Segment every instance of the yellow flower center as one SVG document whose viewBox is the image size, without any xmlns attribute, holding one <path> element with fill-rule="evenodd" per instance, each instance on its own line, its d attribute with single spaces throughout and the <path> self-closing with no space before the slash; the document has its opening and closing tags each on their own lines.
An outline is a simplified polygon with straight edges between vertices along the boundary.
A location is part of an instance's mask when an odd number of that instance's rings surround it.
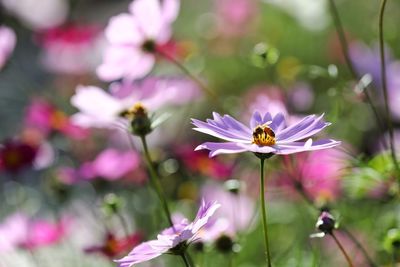
<svg viewBox="0 0 400 267">
<path fill-rule="evenodd" d="M 264 125 L 260 126 L 260 125 L 256 127 L 253 132 L 253 138 L 252 142 L 253 144 L 257 144 L 259 146 L 270 146 L 275 145 L 276 142 L 275 135 L 274 131 L 268 126 Z"/>
<path fill-rule="evenodd" d="M 147 110 L 143 105 L 142 103 L 138 102 L 137 102 L 130 108 L 121 112 L 120 115 L 120 116 L 130 120 L 137 117 L 142 117 L 147 116 Z"/>
</svg>

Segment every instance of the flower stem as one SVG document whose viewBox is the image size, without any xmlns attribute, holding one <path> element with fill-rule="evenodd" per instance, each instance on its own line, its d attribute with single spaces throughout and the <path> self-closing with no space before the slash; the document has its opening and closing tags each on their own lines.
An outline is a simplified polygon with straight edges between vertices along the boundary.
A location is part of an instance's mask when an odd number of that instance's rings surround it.
<svg viewBox="0 0 400 267">
<path fill-rule="evenodd" d="M 339 241 L 334 233 L 330 233 L 330 235 L 331 235 L 335 242 L 338 246 L 340 250 L 346 259 L 346 260 L 348 263 L 349 267 L 354 267 L 354 266 L 349 256 L 342 245 Z"/>
<path fill-rule="evenodd" d="M 182 252 L 184 253 L 180 254 L 184 263 L 186 267 L 190 267 L 192 266 L 190 262 L 190 260 L 187 254 L 185 253 L 187 252 Z"/>
<path fill-rule="evenodd" d="M 145 136 L 140 136 L 141 141 L 143 146 L 145 159 L 150 175 L 150 182 L 154 189 L 161 203 L 164 210 L 166 216 L 171 227 L 174 227 L 172 220 L 170 211 L 166 200 L 165 195 L 162 189 L 158 175 L 155 169 L 149 152 Z"/>
<path fill-rule="evenodd" d="M 355 80 L 359 80 L 360 78 L 354 66 L 349 53 L 348 44 L 344 31 L 337 7 L 336 8 L 335 0 L 329 0 L 330 8 L 331 15 L 334 22 L 335 27 L 340 43 L 343 55 L 345 59 L 346 64 L 348 67 L 351 74 Z M 370 89 L 368 85 L 363 92 L 370 107 L 374 115 L 377 125 L 380 129 L 383 134 L 384 132 L 384 126 L 379 115 L 377 108 L 373 102 L 371 97 L 368 91 Z M 385 144 L 386 147 L 386 143 Z"/>
<path fill-rule="evenodd" d="M 181 62 L 161 49 L 157 49 L 157 53 L 175 65 L 182 71 L 192 80 L 204 91 L 216 102 L 218 98 L 217 94 L 206 85 L 198 78 L 193 74 L 192 74 L 190 70 L 184 66 Z"/>
<path fill-rule="evenodd" d="M 387 124 L 389 131 L 389 141 L 392 159 L 397 172 L 398 173 L 400 172 L 400 168 L 397 159 L 395 149 L 393 129 L 392 118 L 389 108 L 387 82 L 386 72 L 385 53 L 384 42 L 383 25 L 384 13 L 387 1 L 388 0 L 382 0 L 381 2 L 379 14 L 379 21 L 378 25 L 379 33 L 379 46 L 380 54 L 381 76 L 382 86 L 384 97 L 385 110 L 387 118 Z"/>
<path fill-rule="evenodd" d="M 271 267 L 271 260 L 269 248 L 268 234 L 266 210 L 265 199 L 265 191 L 264 166 L 265 158 L 260 158 L 260 197 L 261 205 L 262 219 L 264 231 L 264 235 L 266 252 L 267 257 L 268 267 Z"/>
</svg>

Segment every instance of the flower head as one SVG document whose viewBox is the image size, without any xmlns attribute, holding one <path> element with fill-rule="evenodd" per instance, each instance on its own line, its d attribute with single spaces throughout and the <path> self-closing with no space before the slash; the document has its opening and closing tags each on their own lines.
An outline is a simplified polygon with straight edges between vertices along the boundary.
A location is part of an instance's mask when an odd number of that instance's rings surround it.
<svg viewBox="0 0 400 267">
<path fill-rule="evenodd" d="M 176 19 L 179 8 L 179 0 L 166 0 L 162 1 L 156 0 L 136 0 L 131 3 L 129 9 L 130 13 L 124 13 L 116 16 L 111 19 L 105 31 L 106 38 L 109 44 L 103 56 L 103 62 L 97 70 L 97 74 L 102 80 L 109 81 L 124 78 L 131 80 L 143 77 L 151 71 L 155 61 L 155 54 L 157 47 L 166 43 L 171 38 L 171 24 Z"/>
<path fill-rule="evenodd" d="M 96 56 L 100 46 L 98 35 L 99 31 L 97 26 L 93 25 L 77 24 L 69 24 L 47 30 L 39 37 L 40 44 L 43 48 L 43 52 L 40 59 L 48 71 L 63 74 L 73 74 L 78 75 L 85 74 L 94 70 L 95 63 L 97 60 Z"/>
<path fill-rule="evenodd" d="M 66 234 L 70 222 L 68 219 L 64 218 L 58 222 L 53 222 L 42 219 L 33 219 L 22 213 L 14 213 L 5 219 L 0 225 L 0 233 L 2 237 L 0 241 L 0 252 L 6 252 L 21 248 L 31 250 L 37 248 L 52 245 L 58 243 Z"/>
<path fill-rule="evenodd" d="M 222 143 L 218 142 L 206 142 L 196 148 L 196 150 L 205 149 L 210 150 L 210 157 L 220 154 L 238 153 L 248 151 L 260 154 L 287 154 L 324 149 L 334 147 L 341 143 L 330 139 L 326 139 L 313 141 L 310 137 L 319 132 L 330 124 L 322 120 L 323 115 L 319 116 L 313 115 L 308 116 L 293 125 L 286 127 L 284 117 L 280 112 L 273 117 L 268 112 L 263 116 L 258 112 L 254 112 L 250 122 L 250 128 L 228 115 L 221 116 L 220 114 L 213 112 L 213 119 L 208 119 L 206 123 L 192 118 L 193 123 L 196 127 L 194 130 L 220 138 L 227 141 Z M 302 141 L 308 138 L 306 142 Z"/>
<path fill-rule="evenodd" d="M 79 112 L 72 116 L 73 123 L 80 126 L 88 128 L 88 127 L 107 128 L 114 127 L 124 121 L 120 115 L 130 115 L 125 111 L 136 111 L 135 106 L 139 103 L 151 113 L 159 108 L 171 105 L 182 105 L 196 98 L 199 94 L 199 89 L 186 79 L 149 78 L 144 80 L 139 83 L 130 84 L 124 83 L 115 83 L 111 85 L 112 95 L 98 87 L 92 86 L 78 86 L 76 93 L 71 99 L 72 105 L 79 109 Z"/>
<path fill-rule="evenodd" d="M 129 267 L 135 264 L 144 262 L 155 258 L 166 253 L 181 253 L 181 250 L 186 248 L 190 243 L 196 241 L 199 237 L 200 231 L 208 222 L 210 218 L 220 206 L 220 205 L 214 202 L 205 202 L 203 201 L 194 221 L 190 223 L 185 219 L 171 227 L 164 230 L 158 235 L 156 240 L 147 241 L 137 246 L 125 257 L 116 261 L 119 265 L 119 267 Z"/>
</svg>

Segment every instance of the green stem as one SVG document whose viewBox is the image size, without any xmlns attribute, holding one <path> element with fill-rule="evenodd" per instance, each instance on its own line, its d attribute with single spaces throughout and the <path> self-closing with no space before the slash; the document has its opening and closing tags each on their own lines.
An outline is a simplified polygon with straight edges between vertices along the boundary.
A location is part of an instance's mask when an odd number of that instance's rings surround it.
<svg viewBox="0 0 400 267">
<path fill-rule="evenodd" d="M 398 173 L 400 172 L 400 168 L 397 159 L 395 150 L 394 137 L 393 129 L 392 118 L 389 108 L 387 81 L 386 74 L 385 53 L 384 42 L 383 25 L 384 13 L 387 1 L 388 0 L 382 0 L 379 13 L 379 21 L 378 25 L 379 33 L 379 45 L 380 55 L 381 75 L 382 87 L 384 95 L 385 112 L 387 117 L 387 125 L 389 129 L 389 141 L 392 159 L 397 172 Z"/>
<path fill-rule="evenodd" d="M 187 252 L 183 252 L 181 255 L 183 261 L 186 267 L 191 267 L 190 261 L 187 254 L 185 253 Z"/>
<path fill-rule="evenodd" d="M 343 55 L 345 59 L 346 64 L 351 74 L 355 80 L 359 80 L 360 78 L 354 66 L 349 53 L 348 44 L 343 27 L 339 14 L 338 10 L 335 3 L 335 0 L 329 0 L 330 8 L 331 15 L 334 22 L 335 27 L 340 43 Z M 368 91 L 369 90 L 368 86 L 363 91 L 367 101 L 374 115 L 377 125 L 380 129 L 383 134 L 384 132 L 384 126 L 379 115 L 377 108 L 373 102 L 371 97 Z M 386 147 L 386 143 L 385 144 Z"/>
<path fill-rule="evenodd" d="M 260 158 L 260 193 L 261 209 L 264 234 L 265 245 L 267 258 L 268 267 L 271 267 L 271 258 L 269 248 L 268 234 L 266 210 L 265 199 L 265 191 L 264 166 L 265 158 Z"/>
<path fill-rule="evenodd" d="M 349 256 L 344 248 L 337 238 L 334 233 L 329 234 L 331 235 L 335 242 L 338 246 L 340 250 L 346 259 L 346 260 L 348 263 L 349 267 L 354 267 L 354 266 Z"/>
<path fill-rule="evenodd" d="M 172 220 L 171 214 L 166 200 L 165 195 L 162 189 L 158 175 L 155 169 L 149 152 L 145 136 L 140 136 L 141 141 L 143 146 L 145 159 L 150 175 L 150 182 L 152 185 L 161 203 L 164 210 L 166 216 L 171 227 L 174 227 Z"/>
<path fill-rule="evenodd" d="M 377 267 L 377 266 L 370 256 L 366 250 L 353 234 L 346 228 L 342 225 L 340 228 L 343 233 L 348 237 L 361 252 L 363 254 L 365 258 L 368 262 L 370 267 Z M 290 175 L 290 177 L 295 185 L 294 187 L 296 191 L 300 194 L 306 203 L 311 207 L 319 211 L 320 210 L 319 208 L 315 206 L 313 201 L 306 193 L 302 184 L 297 181 L 294 176 Z"/>
</svg>

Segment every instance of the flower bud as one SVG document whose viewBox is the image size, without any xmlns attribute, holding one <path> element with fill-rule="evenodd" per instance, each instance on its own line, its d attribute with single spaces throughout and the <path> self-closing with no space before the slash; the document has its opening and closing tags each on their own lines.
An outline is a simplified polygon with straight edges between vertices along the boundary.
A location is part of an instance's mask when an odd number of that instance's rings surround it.
<svg viewBox="0 0 400 267">
<path fill-rule="evenodd" d="M 132 133 L 135 135 L 141 136 L 145 136 L 151 132 L 152 131 L 151 122 L 146 109 L 141 103 L 136 103 L 133 107 L 120 113 L 120 117 L 121 116 L 129 120 L 130 122 Z"/>
<path fill-rule="evenodd" d="M 215 246 L 218 251 L 222 253 L 229 253 L 233 251 L 234 242 L 233 241 L 229 236 L 225 235 L 221 235 L 215 242 Z"/>
<path fill-rule="evenodd" d="M 112 193 L 105 195 L 103 202 L 103 210 L 105 214 L 110 215 L 118 213 L 121 207 L 121 201 L 119 197 Z"/>
</svg>

